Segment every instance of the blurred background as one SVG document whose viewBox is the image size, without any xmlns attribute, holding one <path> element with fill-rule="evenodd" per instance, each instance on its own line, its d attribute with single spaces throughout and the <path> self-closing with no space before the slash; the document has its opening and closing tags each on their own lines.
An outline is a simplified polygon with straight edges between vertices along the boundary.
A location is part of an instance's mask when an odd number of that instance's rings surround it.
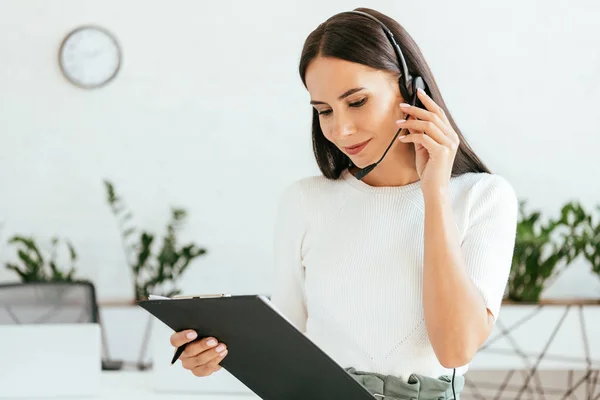
<svg viewBox="0 0 600 400">
<path fill-rule="evenodd" d="M 279 194 L 295 179 L 320 173 L 313 158 L 310 137 L 311 105 L 298 73 L 299 56 L 306 36 L 330 15 L 358 7 L 374 8 L 398 20 L 416 40 L 429 63 L 458 126 L 489 168 L 511 181 L 523 205 L 511 278 L 501 316 L 490 342 L 475 359 L 464 398 L 600 398 L 598 371 L 600 367 L 600 225 L 600 164 L 596 158 L 600 142 L 600 5 L 590 0 L 516 2 L 369 1 L 203 2 L 194 1 L 0 0 L 0 283 L 85 280 L 93 284 L 101 325 L 102 357 L 107 362 L 99 380 L 109 373 L 122 375 L 108 387 L 123 385 L 122 374 L 137 378 L 160 372 L 153 356 L 160 352 L 165 367 L 169 359 L 168 332 L 134 304 L 149 293 L 166 295 L 208 293 L 271 294 L 272 230 Z M 167 370 L 160 373 L 182 381 L 191 391 L 210 385 Z M 229 378 L 210 383 L 213 393 L 237 384 Z"/>
</svg>

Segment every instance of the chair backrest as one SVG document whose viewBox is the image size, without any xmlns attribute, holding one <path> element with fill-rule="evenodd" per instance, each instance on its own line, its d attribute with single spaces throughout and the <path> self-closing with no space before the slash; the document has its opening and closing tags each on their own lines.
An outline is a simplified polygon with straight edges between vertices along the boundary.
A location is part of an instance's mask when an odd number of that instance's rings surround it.
<svg viewBox="0 0 600 400">
<path fill-rule="evenodd" d="M 99 323 L 99 318 L 94 285 L 88 281 L 77 281 L 75 282 L 33 282 L 0 284 L 0 325 L 15 324 L 49 324 L 72 323 Z"/>
</svg>

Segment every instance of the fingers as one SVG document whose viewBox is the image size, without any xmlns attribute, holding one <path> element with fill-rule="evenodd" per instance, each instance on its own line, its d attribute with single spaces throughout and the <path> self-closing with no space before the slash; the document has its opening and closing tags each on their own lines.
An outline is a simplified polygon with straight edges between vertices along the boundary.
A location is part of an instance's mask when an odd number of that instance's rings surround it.
<svg viewBox="0 0 600 400">
<path fill-rule="evenodd" d="M 215 372 L 219 371 L 222 367 L 219 364 L 227 354 L 227 350 L 219 356 L 215 358 L 206 364 L 202 365 L 196 367 L 191 369 L 192 373 L 196 376 L 201 377 L 205 377 L 210 375 Z"/>
<path fill-rule="evenodd" d="M 444 148 L 446 148 L 438 143 L 428 135 L 424 134 L 413 134 L 406 136 L 399 136 L 398 138 L 401 142 L 406 143 L 413 143 L 422 145 L 430 154 L 434 154 Z"/>
<path fill-rule="evenodd" d="M 446 124 L 441 117 L 436 114 L 422 108 L 418 107 L 412 106 L 406 103 L 402 103 L 400 106 L 405 114 L 415 117 L 415 119 L 426 121 L 430 121 L 431 122 L 440 128 L 444 129 Z"/>
<path fill-rule="evenodd" d="M 426 108 L 428 110 L 433 113 L 437 116 L 442 120 L 449 124 L 449 122 L 445 114 L 444 110 L 431 99 L 422 89 L 418 89 L 416 94 Z"/>
<path fill-rule="evenodd" d="M 193 353 L 190 352 L 181 358 L 182 366 L 187 369 L 192 370 L 196 368 L 204 366 L 211 363 L 215 364 L 221 361 L 228 351 L 225 344 L 221 343 L 216 347 L 203 350 Z M 203 342 L 193 343 L 196 349 L 203 347 L 195 346 Z M 192 345 L 187 346 L 191 347 Z"/>
<path fill-rule="evenodd" d="M 219 364 L 225 357 L 228 353 L 228 350 L 225 350 L 206 364 L 206 367 L 214 372 L 218 371 L 222 368 Z"/>
<path fill-rule="evenodd" d="M 177 332 L 172 335 L 171 335 L 170 339 L 171 345 L 175 347 L 179 347 L 197 338 L 197 334 L 195 331 L 191 330 L 184 330 L 186 331 Z"/>
<path fill-rule="evenodd" d="M 182 354 L 182 357 L 192 357 L 197 355 L 205 351 L 215 347 L 218 343 L 216 339 L 211 337 L 209 337 L 192 343 L 188 344 Z"/>
<path fill-rule="evenodd" d="M 442 107 L 438 106 L 423 90 L 418 90 L 417 94 L 426 109 L 418 107 L 412 106 L 406 103 L 399 104 L 403 112 L 413 116 L 418 119 L 423 120 L 430 121 L 440 128 L 444 135 L 454 138 L 457 134 L 452 127 Z"/>
<path fill-rule="evenodd" d="M 403 128 L 408 129 L 413 133 L 420 133 L 424 132 L 433 139 L 437 142 L 441 144 L 449 144 L 449 139 L 440 129 L 437 125 L 430 121 L 414 120 L 398 120 L 396 122 L 398 126 Z"/>
<path fill-rule="evenodd" d="M 180 358 L 183 367 L 191 371 L 196 376 L 208 376 L 222 368 L 219 364 L 229 352 L 226 345 L 218 342 L 215 338 L 209 337 L 196 341 L 197 333 L 192 330 L 184 330 L 186 331 L 177 332 L 171 335 L 170 340 L 172 346 L 179 347 L 188 343 Z"/>
</svg>

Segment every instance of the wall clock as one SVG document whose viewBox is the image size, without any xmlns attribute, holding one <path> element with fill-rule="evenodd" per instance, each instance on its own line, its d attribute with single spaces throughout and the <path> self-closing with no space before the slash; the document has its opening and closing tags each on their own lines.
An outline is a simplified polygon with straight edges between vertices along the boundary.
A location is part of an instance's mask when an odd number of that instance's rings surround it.
<svg viewBox="0 0 600 400">
<path fill-rule="evenodd" d="M 121 63 L 121 49 L 115 37 L 105 29 L 95 26 L 83 26 L 74 30 L 67 35 L 61 44 L 59 52 L 59 65 L 64 76 L 72 83 L 81 88 L 90 89 L 102 87 L 111 81 L 118 73 Z"/>
</svg>

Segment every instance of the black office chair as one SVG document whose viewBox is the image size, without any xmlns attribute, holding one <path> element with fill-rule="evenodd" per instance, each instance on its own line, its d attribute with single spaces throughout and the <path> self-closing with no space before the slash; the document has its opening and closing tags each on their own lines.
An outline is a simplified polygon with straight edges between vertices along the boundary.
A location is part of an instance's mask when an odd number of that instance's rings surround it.
<svg viewBox="0 0 600 400">
<path fill-rule="evenodd" d="M 89 282 L 33 282 L 0 284 L 0 324 L 48 324 L 55 323 L 98 323 L 99 318 L 94 286 Z"/>
<path fill-rule="evenodd" d="M 42 282 L 6 283 L 0 285 L 0 325 L 19 324 L 49 324 L 72 323 L 96 323 L 100 324 L 103 350 L 102 370 L 117 370 L 122 368 L 122 362 L 117 360 L 111 360 L 108 354 L 108 347 L 106 341 L 106 336 L 100 320 L 94 285 L 88 281 L 62 282 Z"/>
</svg>

